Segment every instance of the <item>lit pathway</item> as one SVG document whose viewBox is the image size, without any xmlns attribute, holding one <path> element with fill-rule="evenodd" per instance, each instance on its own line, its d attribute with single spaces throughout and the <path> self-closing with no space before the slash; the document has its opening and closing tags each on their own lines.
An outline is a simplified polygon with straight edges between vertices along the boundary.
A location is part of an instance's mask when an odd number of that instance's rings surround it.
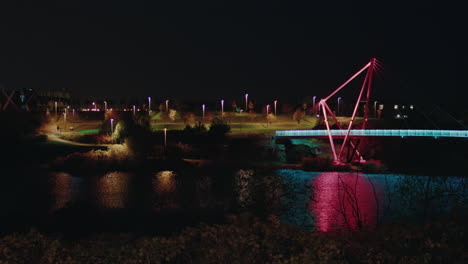
<svg viewBox="0 0 468 264">
<path fill-rule="evenodd" d="M 436 138 L 441 137 L 464 138 L 468 138 L 468 130 L 435 130 L 413 129 L 352 129 L 350 132 L 350 136 L 382 136 L 405 137 L 434 137 Z M 275 132 L 275 137 L 315 137 L 328 136 L 328 130 L 279 130 Z M 332 136 L 345 136 L 347 131 L 348 130 L 344 130 L 334 129 L 330 131 Z"/>
<path fill-rule="evenodd" d="M 76 142 L 68 140 L 63 139 L 56 135 L 56 133 L 48 133 L 47 136 L 49 141 L 57 142 L 70 145 L 79 146 L 98 147 L 107 147 L 111 145 L 112 144 L 96 144 L 84 143 Z"/>
</svg>

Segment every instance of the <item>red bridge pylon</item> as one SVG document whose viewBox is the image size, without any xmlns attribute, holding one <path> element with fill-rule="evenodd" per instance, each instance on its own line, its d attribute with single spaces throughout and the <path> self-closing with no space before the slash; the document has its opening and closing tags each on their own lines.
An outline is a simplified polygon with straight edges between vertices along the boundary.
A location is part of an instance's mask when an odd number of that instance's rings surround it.
<svg viewBox="0 0 468 264">
<path fill-rule="evenodd" d="M 359 141 L 354 142 L 348 137 L 353 126 L 353 122 L 355 121 L 356 114 L 362 99 L 365 95 L 365 102 L 363 120 L 361 129 L 365 129 L 368 121 L 369 107 L 371 89 L 372 79 L 375 70 L 381 67 L 379 62 L 374 57 L 368 63 L 328 96 L 320 100 L 316 107 L 322 113 L 326 127 L 333 155 L 334 161 L 337 164 L 342 164 L 343 156 L 346 148 L 349 153 L 352 148 L 351 156 L 348 155 L 347 162 L 355 160 L 361 162 L 365 162 L 358 149 Z M 350 121 L 347 128 L 343 128 L 333 112 L 331 110 L 327 103 L 327 101 L 341 90 L 354 79 L 366 70 L 367 71 L 354 108 Z M 330 115 L 337 125 L 339 129 L 346 129 L 347 131 L 338 154 L 337 153 L 333 137 L 330 132 L 329 117 Z"/>
</svg>

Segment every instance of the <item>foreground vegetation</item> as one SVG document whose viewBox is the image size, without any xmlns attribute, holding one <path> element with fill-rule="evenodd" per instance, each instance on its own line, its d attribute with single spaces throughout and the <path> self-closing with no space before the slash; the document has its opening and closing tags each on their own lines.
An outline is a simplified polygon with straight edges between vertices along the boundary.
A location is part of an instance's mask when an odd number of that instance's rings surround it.
<svg viewBox="0 0 468 264">
<path fill-rule="evenodd" d="M 33 231 L 26 233 L 6 235 L 0 239 L 0 263 L 137 263 L 350 263 L 466 263 L 468 248 L 466 217 L 454 214 L 448 218 L 422 226 L 418 225 L 389 225 L 372 232 L 365 231 L 341 234 L 324 234 L 305 231 L 279 223 L 276 217 L 272 216 L 267 220 L 261 220 L 248 214 L 243 214 L 238 216 L 227 216 L 228 223 L 223 225 L 201 225 L 195 228 L 188 228 L 181 232 L 167 237 L 141 237 L 131 234 L 101 234 L 74 240 L 54 235 L 48 235 Z"/>
</svg>

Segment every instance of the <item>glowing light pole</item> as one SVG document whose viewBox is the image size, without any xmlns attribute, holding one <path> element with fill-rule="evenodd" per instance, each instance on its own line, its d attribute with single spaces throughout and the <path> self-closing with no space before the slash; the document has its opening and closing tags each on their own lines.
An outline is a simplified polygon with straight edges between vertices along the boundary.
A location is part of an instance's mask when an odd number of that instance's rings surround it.
<svg viewBox="0 0 468 264">
<path fill-rule="evenodd" d="M 72 109 L 72 117 L 74 117 L 75 113 L 75 109 Z"/>
<path fill-rule="evenodd" d="M 104 101 L 104 104 L 105 108 L 104 109 L 106 113 L 107 111 L 107 101 Z"/>
<path fill-rule="evenodd" d="M 266 105 L 266 114 L 268 117 L 270 105 Z"/>
<path fill-rule="evenodd" d="M 377 102 L 379 101 L 374 101 L 374 117 L 377 118 Z"/>
<path fill-rule="evenodd" d="M 340 107 L 341 97 L 338 97 L 337 101 L 338 99 L 337 113 L 338 116 L 340 112 Z"/>
<path fill-rule="evenodd" d="M 136 107 L 137 106 L 133 105 L 133 114 L 135 117 L 136 113 Z"/>
<path fill-rule="evenodd" d="M 274 114 L 276 117 L 277 113 L 277 100 L 275 100 L 274 103 Z"/>
<path fill-rule="evenodd" d="M 224 112 L 224 100 L 221 100 L 221 117 L 223 120 Z"/>
<path fill-rule="evenodd" d="M 58 105 L 57 101 L 55 101 L 55 102 L 55 112 L 56 118 L 58 113 L 57 111 Z"/>
<path fill-rule="evenodd" d="M 97 106 L 95 102 L 92 102 L 92 104 L 94 107 L 94 111 L 98 110 L 97 109 Z"/>
<path fill-rule="evenodd" d="M 113 134 L 113 123 L 114 119 L 112 118 L 110 119 L 111 131 L 111 137 Z"/>
<path fill-rule="evenodd" d="M 63 115 L 64 113 L 64 131 L 66 131 L 66 123 L 67 119 L 66 121 L 67 116 L 66 109 L 65 107 L 64 111 Z"/>
<path fill-rule="evenodd" d="M 148 111 L 150 114 L 151 110 L 151 97 L 148 97 L 148 103 L 149 101 L 148 106 Z"/>
<path fill-rule="evenodd" d="M 315 108 L 316 100 L 316 96 L 313 96 L 313 108 Z"/>
<path fill-rule="evenodd" d="M 166 107 L 166 112 L 170 111 L 169 110 L 168 105 L 169 107 L 169 100 L 167 100 L 165 101 Z"/>
<path fill-rule="evenodd" d="M 167 128 L 164 128 L 164 146 L 166 149 L 167 145 Z"/>
<path fill-rule="evenodd" d="M 248 94 L 245 94 L 245 110 L 247 113 L 248 109 Z"/>
<path fill-rule="evenodd" d="M 205 118 L 205 104 L 202 104 L 202 120 L 206 119 Z"/>
</svg>

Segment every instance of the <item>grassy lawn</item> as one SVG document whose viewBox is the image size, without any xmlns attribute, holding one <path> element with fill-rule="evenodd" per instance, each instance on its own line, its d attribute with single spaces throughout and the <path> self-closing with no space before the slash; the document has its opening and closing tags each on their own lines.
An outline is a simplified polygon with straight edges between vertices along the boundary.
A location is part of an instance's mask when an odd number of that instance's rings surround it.
<svg viewBox="0 0 468 264">
<path fill-rule="evenodd" d="M 308 116 L 298 124 L 298 123 L 288 116 L 278 116 L 277 120 L 267 124 L 266 120 L 258 122 L 244 120 L 248 118 L 246 114 L 237 114 L 227 122 L 231 128 L 231 133 L 235 134 L 252 133 L 264 133 L 268 135 L 273 135 L 276 130 L 308 129 L 313 129 L 318 123 L 318 118 Z M 163 130 L 165 127 L 169 130 L 184 130 L 186 124 L 179 120 L 174 122 L 154 121 L 151 122 L 151 127 L 153 131 Z M 88 124 L 86 129 L 74 131 L 80 134 L 95 134 L 99 133 L 98 126 L 101 124 L 97 123 L 92 125 Z M 342 124 L 347 124 L 349 121 L 349 117 L 338 117 L 338 118 Z M 208 129 L 211 122 L 209 121 L 203 122 Z M 355 123 L 360 123 L 361 118 L 356 118 Z M 334 121 L 329 118 L 330 125 L 334 125 Z"/>
<path fill-rule="evenodd" d="M 99 129 L 88 129 L 84 130 L 80 130 L 76 131 L 77 133 L 82 134 L 95 134 L 99 133 Z"/>
</svg>

